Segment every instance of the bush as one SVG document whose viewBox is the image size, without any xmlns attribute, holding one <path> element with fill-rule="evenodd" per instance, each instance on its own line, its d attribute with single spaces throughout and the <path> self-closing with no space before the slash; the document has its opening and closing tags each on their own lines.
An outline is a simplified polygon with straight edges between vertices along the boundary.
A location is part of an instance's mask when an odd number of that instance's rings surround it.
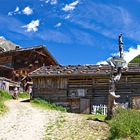
<svg viewBox="0 0 140 140">
<path fill-rule="evenodd" d="M 114 116 L 113 116 L 112 120 L 109 121 L 110 127 L 111 125 L 110 132 L 111 133 L 110 140 L 111 140 L 123 138 L 127 138 L 127 137 L 131 138 L 135 140 L 139 140 L 140 138 L 140 112 L 134 110 L 130 110 L 129 108 L 129 110 L 123 109 L 119 108 L 121 109 L 117 109 Z"/>
<path fill-rule="evenodd" d="M 36 98 L 31 101 L 31 102 L 36 105 L 37 105 L 46 109 L 55 110 L 59 111 L 66 112 L 66 108 L 63 107 L 55 104 L 53 103 L 51 103 L 42 99 L 38 98 Z"/>
</svg>

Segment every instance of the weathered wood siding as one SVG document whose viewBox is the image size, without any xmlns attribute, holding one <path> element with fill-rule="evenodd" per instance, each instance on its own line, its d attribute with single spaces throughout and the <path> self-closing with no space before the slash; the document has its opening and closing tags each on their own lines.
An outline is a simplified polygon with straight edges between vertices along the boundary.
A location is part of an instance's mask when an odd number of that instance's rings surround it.
<svg viewBox="0 0 140 140">
<path fill-rule="evenodd" d="M 97 103 L 97 105 L 102 104 L 107 104 L 107 99 L 109 87 L 109 76 L 96 76 L 98 77 L 94 77 L 93 80 L 93 91 L 92 95 L 93 93 L 92 104 L 96 105 Z"/>
<path fill-rule="evenodd" d="M 80 99 L 86 99 L 90 101 L 89 107 L 91 111 L 92 104 L 93 105 L 97 105 L 102 104 L 107 105 L 108 100 L 109 80 L 109 75 L 105 75 L 107 76 L 78 76 L 62 77 L 56 76 L 33 78 L 34 87 L 33 90 L 33 98 L 40 97 L 59 104 L 69 107 L 69 108 L 71 112 L 80 112 L 80 110 L 82 110 L 80 106 Z M 124 103 L 131 100 L 131 98 L 136 96 L 140 96 L 140 74 L 127 74 L 127 73 L 122 76 L 120 81 L 116 84 L 116 94 L 118 94 L 121 96 L 117 101 L 117 102 Z"/>
<path fill-rule="evenodd" d="M 134 75 L 130 74 L 128 74 L 123 75 L 121 79 L 117 85 L 116 86 L 116 93 L 122 96 L 118 99 L 116 100 L 121 103 L 128 102 L 128 101 L 131 102 L 131 99 L 136 96 L 139 96 L 140 94 L 140 74 L 132 74 Z"/>
<path fill-rule="evenodd" d="M 12 56 L 9 55 L 7 56 L 0 57 L 0 65 L 4 65 L 10 67 L 12 66 Z"/>
<path fill-rule="evenodd" d="M 50 101 L 62 103 L 60 102 L 66 102 L 67 92 L 67 79 L 65 78 L 47 78 L 43 77 L 41 78 L 35 78 L 34 81 L 34 85 L 33 89 L 34 93 L 33 96 L 34 98 L 38 97 L 46 99 Z"/>
</svg>

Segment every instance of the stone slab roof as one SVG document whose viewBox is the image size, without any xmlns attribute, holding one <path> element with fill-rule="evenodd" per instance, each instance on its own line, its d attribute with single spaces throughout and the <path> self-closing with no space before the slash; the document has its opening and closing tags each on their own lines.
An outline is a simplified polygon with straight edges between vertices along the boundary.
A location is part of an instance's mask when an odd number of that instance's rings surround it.
<svg viewBox="0 0 140 140">
<path fill-rule="evenodd" d="M 57 66 L 44 66 L 34 71 L 29 74 L 30 77 L 47 76 L 63 76 L 80 75 L 93 75 L 91 76 L 96 75 L 109 75 L 111 70 L 110 66 L 108 65 L 73 65 L 63 66 L 59 65 Z M 132 65 L 132 64 L 128 66 L 128 68 L 123 70 L 123 73 L 140 73 L 140 66 L 138 65 Z"/>
</svg>

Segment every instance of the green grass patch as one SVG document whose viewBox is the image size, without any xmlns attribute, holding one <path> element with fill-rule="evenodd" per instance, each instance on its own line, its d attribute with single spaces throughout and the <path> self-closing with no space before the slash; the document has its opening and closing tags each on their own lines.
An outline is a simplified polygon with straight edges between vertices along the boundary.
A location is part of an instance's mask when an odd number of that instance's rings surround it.
<svg viewBox="0 0 140 140">
<path fill-rule="evenodd" d="M 140 112 L 134 110 L 128 109 L 129 110 L 118 108 L 120 109 L 117 109 L 113 117 L 109 122 L 111 128 L 110 129 L 110 138 L 108 139 L 112 140 L 116 140 L 114 139 L 118 140 L 124 138 L 130 138 L 136 140 L 140 140 Z"/>
<path fill-rule="evenodd" d="M 98 120 L 105 121 L 106 117 L 106 115 L 98 114 L 80 114 L 87 119 L 92 120 Z"/>
<path fill-rule="evenodd" d="M 51 110 L 55 110 L 63 112 L 67 112 L 66 108 L 63 107 L 55 104 L 53 103 L 51 103 L 45 100 L 38 98 L 34 98 L 36 99 L 31 100 L 31 103 L 36 106 L 42 107 L 42 108 Z"/>
<path fill-rule="evenodd" d="M 10 95 L 9 93 L 5 91 L 0 89 L 0 100 L 12 99 L 11 93 Z"/>
<path fill-rule="evenodd" d="M 129 62 L 130 64 L 133 63 L 138 64 L 140 61 L 140 55 L 137 56 L 132 60 Z"/>
<path fill-rule="evenodd" d="M 7 111 L 7 107 L 4 105 L 4 101 L 10 99 L 12 99 L 12 97 L 9 93 L 5 91 L 0 89 L 0 114 L 2 114 Z"/>
<path fill-rule="evenodd" d="M 30 98 L 30 97 L 29 93 L 24 92 L 20 92 L 18 95 L 19 98 Z"/>
<path fill-rule="evenodd" d="M 4 104 L 4 102 L 2 101 L 0 101 L 0 115 L 4 113 L 5 111 L 6 113 L 7 108 Z"/>
</svg>

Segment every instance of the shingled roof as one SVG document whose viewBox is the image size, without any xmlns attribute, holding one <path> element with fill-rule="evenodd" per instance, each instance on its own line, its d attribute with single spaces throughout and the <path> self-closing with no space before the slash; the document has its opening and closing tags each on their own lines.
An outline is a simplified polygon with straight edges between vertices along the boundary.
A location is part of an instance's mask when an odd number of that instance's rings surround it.
<svg viewBox="0 0 140 140">
<path fill-rule="evenodd" d="M 19 48 L 15 50 L 11 50 L 0 53 L 0 57 L 8 55 L 14 55 L 20 53 L 25 53 L 30 51 L 33 52 L 33 51 L 39 53 L 40 55 L 44 55 L 44 54 L 40 52 L 38 51 L 42 50 L 45 52 L 43 53 L 47 53 L 46 54 L 48 57 L 49 58 L 54 62 L 54 64 L 58 65 L 58 62 L 56 60 L 51 54 L 45 46 L 41 45 L 37 46 L 35 46 L 27 48 Z"/>
<path fill-rule="evenodd" d="M 110 66 L 108 65 L 73 65 L 63 66 L 59 65 L 57 66 L 44 66 L 30 73 L 29 76 L 33 77 L 44 76 L 62 76 L 79 75 L 86 75 L 84 76 L 89 75 L 109 75 L 111 70 Z M 140 73 L 140 66 L 138 65 L 130 64 L 127 69 L 125 69 L 123 70 L 124 74 L 125 72 L 130 73 Z"/>
</svg>

